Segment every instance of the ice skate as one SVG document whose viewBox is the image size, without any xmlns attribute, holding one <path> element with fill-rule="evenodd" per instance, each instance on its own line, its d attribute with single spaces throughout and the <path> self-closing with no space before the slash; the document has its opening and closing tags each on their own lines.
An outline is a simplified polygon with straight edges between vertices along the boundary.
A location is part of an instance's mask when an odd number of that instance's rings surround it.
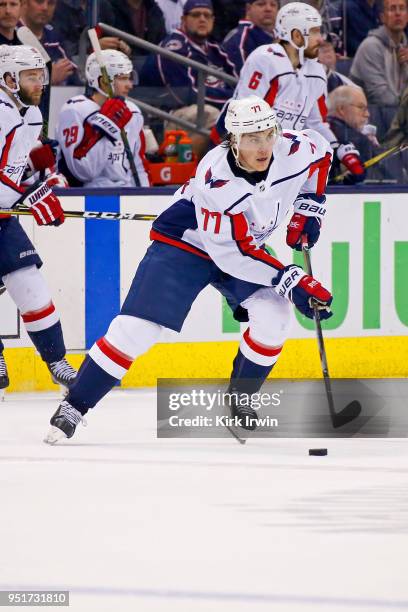
<svg viewBox="0 0 408 612">
<path fill-rule="evenodd" d="M 64 358 L 59 361 L 48 363 L 46 364 L 51 374 L 52 379 L 55 384 L 58 384 L 67 389 L 72 385 L 77 375 L 77 371 L 73 368 L 71 366 L 65 358 Z"/>
<path fill-rule="evenodd" d="M 70 438 L 74 435 L 77 425 L 82 421 L 83 425 L 86 426 L 86 422 L 84 419 L 82 414 L 70 404 L 67 400 L 63 400 L 59 407 L 50 420 L 51 427 L 44 439 L 44 442 L 54 446 L 57 442 L 66 438 Z"/>
</svg>

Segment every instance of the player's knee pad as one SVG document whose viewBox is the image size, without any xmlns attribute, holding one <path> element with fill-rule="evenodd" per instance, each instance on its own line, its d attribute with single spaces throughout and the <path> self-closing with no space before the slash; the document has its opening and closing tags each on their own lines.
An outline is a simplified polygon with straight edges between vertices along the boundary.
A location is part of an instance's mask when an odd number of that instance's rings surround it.
<svg viewBox="0 0 408 612">
<path fill-rule="evenodd" d="M 292 319 L 291 315 L 292 309 L 289 301 L 278 295 L 273 288 L 267 288 L 266 287 L 257 291 L 242 304 L 248 311 L 250 335 L 252 339 L 266 346 L 277 347 L 282 346 L 289 334 Z"/>
<path fill-rule="evenodd" d="M 126 315 L 118 315 L 111 323 L 105 337 L 108 342 L 119 351 L 130 357 L 133 360 L 140 355 L 146 352 L 151 346 L 157 342 L 163 326 L 137 317 Z"/>
<path fill-rule="evenodd" d="M 59 321 L 59 317 L 52 302 L 51 295 L 47 284 L 43 276 L 35 265 L 19 269 L 4 276 L 2 280 L 8 292 L 20 311 L 24 322 L 28 331 L 33 332 L 41 331 L 50 327 Z"/>
</svg>

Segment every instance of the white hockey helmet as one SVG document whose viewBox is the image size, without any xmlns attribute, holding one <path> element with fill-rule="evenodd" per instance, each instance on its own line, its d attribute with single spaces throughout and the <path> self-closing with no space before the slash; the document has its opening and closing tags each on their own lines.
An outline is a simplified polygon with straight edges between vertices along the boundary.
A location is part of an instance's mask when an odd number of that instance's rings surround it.
<svg viewBox="0 0 408 612">
<path fill-rule="evenodd" d="M 241 99 L 231 100 L 228 106 L 225 119 L 225 127 L 227 132 L 237 136 L 250 133 L 263 131 L 271 128 L 275 128 L 277 135 L 281 129 L 273 110 L 267 102 L 258 96 L 252 95 Z"/>
<path fill-rule="evenodd" d="M 42 69 L 44 74 L 43 81 L 44 86 L 48 84 L 49 80 L 48 70 L 44 59 L 38 50 L 33 47 L 22 45 L 10 46 L 12 45 L 0 45 L 0 86 L 8 91 L 12 94 L 23 104 L 19 98 L 18 93 L 20 89 L 20 73 L 25 70 Z M 15 87 L 12 88 L 6 84 L 5 77 L 9 73 L 15 82 Z"/>
<path fill-rule="evenodd" d="M 225 118 L 225 127 L 227 131 L 232 137 L 229 144 L 237 165 L 245 169 L 241 164 L 239 160 L 240 152 L 241 139 L 244 134 L 252 134 L 272 129 L 274 138 L 271 144 L 275 144 L 281 133 L 281 127 L 273 110 L 267 102 L 258 96 L 253 95 L 237 100 L 231 100 L 228 106 Z"/>
<path fill-rule="evenodd" d="M 123 53 L 117 50 L 106 49 L 101 52 L 108 75 L 112 83 L 115 77 L 119 75 L 132 75 L 133 79 L 134 72 L 131 60 Z M 85 73 L 88 85 L 103 95 L 108 95 L 99 87 L 99 79 L 101 76 L 101 70 L 95 53 L 92 53 L 87 59 L 85 69 Z"/>
<path fill-rule="evenodd" d="M 275 28 L 279 39 L 288 42 L 297 49 L 300 49 L 292 42 L 292 33 L 294 29 L 299 30 L 305 39 L 304 45 L 301 49 L 305 49 L 308 45 L 309 32 L 311 28 L 317 27 L 321 27 L 322 23 L 322 18 L 318 11 L 313 7 L 302 2 L 292 2 L 283 6 L 278 12 L 276 20 Z"/>
</svg>

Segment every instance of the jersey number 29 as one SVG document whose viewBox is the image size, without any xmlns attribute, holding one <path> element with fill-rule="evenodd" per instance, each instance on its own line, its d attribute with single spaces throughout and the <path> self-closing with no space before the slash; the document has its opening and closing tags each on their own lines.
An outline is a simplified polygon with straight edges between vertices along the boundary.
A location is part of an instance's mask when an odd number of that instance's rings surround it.
<svg viewBox="0 0 408 612">
<path fill-rule="evenodd" d="M 77 125 L 74 125 L 69 128 L 65 128 L 63 131 L 63 135 L 65 136 L 65 145 L 67 148 L 76 142 L 78 137 L 78 133 L 79 129 Z"/>
</svg>

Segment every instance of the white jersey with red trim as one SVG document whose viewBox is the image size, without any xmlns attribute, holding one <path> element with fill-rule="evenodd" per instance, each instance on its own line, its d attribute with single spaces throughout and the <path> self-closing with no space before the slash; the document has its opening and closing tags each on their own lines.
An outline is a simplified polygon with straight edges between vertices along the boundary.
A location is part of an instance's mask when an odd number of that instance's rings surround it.
<svg viewBox="0 0 408 612">
<path fill-rule="evenodd" d="M 91 99 L 83 95 L 78 95 L 68 100 L 61 109 L 56 130 L 56 138 L 60 145 L 60 151 L 59 169 L 68 179 L 71 185 L 82 185 L 86 187 L 102 187 L 109 188 L 134 187 L 135 185 L 121 138 L 114 142 L 105 137 L 100 138 L 84 156 L 77 158 L 75 152 L 79 146 L 83 145 L 83 139 L 86 138 L 84 126 L 90 116 L 100 111 L 100 106 Z M 149 178 L 146 170 L 147 164 L 144 156 L 145 144 L 143 130 L 143 116 L 139 108 L 130 101 L 125 102 L 134 115 L 125 128 L 141 186 L 150 186 Z"/>
<path fill-rule="evenodd" d="M 30 151 L 39 144 L 39 137 L 43 123 L 41 112 L 37 106 L 30 106 L 19 111 L 16 105 L 4 91 L 0 89 L 0 208 L 6 209 L 12 207 L 20 198 L 25 189 L 20 186 L 22 178 L 27 166 L 27 162 Z"/>
<path fill-rule="evenodd" d="M 234 277 L 269 287 L 283 265 L 261 248 L 274 231 L 294 209 L 294 205 L 307 215 L 323 216 L 325 212 L 323 196 L 330 167 L 332 149 L 324 138 L 312 129 L 300 132 L 285 130 L 274 148 L 272 162 L 268 170 L 262 173 L 247 173 L 237 166 L 231 151 L 222 145 L 217 146 L 202 159 L 197 169 L 196 177 L 177 191 L 171 205 L 153 223 L 151 238 L 161 241 L 213 260 L 220 269 Z"/>
<path fill-rule="evenodd" d="M 283 46 L 277 43 L 260 46 L 251 53 L 242 67 L 239 80 L 234 93 L 234 98 L 243 98 L 254 94 L 266 100 L 274 109 L 278 119 L 283 128 L 301 130 L 308 128 L 315 129 L 325 137 L 331 144 L 336 142 L 336 138 L 326 122 L 327 116 L 326 100 L 327 96 L 327 79 L 323 66 L 316 60 L 305 58 L 304 63 L 299 69 L 295 70 Z"/>
</svg>

